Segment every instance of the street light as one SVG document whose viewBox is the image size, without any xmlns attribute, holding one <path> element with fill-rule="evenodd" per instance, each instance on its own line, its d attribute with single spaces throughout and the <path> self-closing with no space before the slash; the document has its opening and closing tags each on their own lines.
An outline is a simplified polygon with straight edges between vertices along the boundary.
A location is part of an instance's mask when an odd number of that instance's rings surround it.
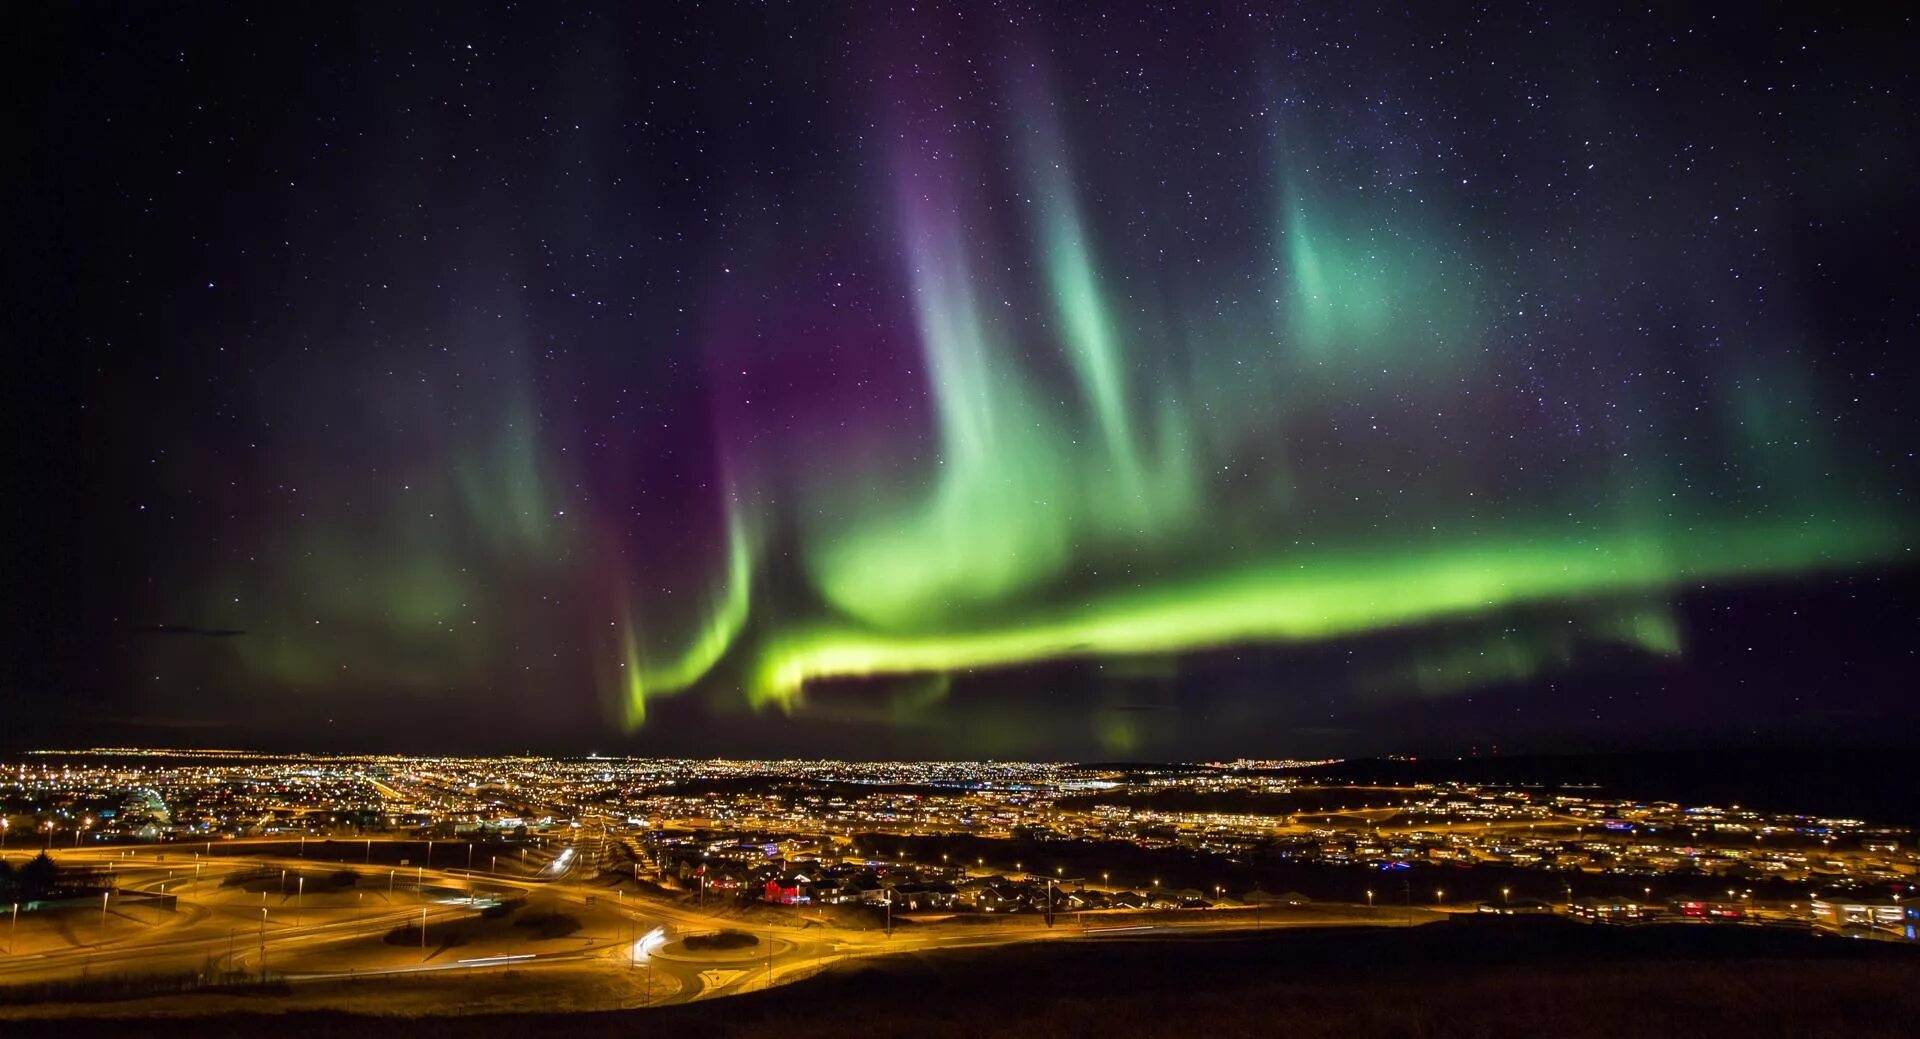
<svg viewBox="0 0 1920 1039">
<path fill-rule="evenodd" d="M 1366 890 L 1366 895 L 1370 909 L 1374 904 L 1375 892 L 1371 890 Z"/>
</svg>

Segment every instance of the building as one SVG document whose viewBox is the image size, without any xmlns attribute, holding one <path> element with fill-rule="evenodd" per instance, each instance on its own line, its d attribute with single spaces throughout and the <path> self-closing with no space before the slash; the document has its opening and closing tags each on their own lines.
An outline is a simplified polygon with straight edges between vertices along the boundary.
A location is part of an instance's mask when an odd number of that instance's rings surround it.
<svg viewBox="0 0 1920 1039">
<path fill-rule="evenodd" d="M 1692 920 L 1715 921 L 1740 921 L 1748 917 L 1745 906 L 1735 901 L 1707 899 L 1678 899 L 1671 904 L 1671 911 L 1678 916 Z"/>
<path fill-rule="evenodd" d="M 1480 902 L 1477 907 L 1477 912 L 1483 914 L 1513 916 L 1517 915 L 1530 916 L 1551 915 L 1554 907 L 1549 903 L 1535 899 L 1513 899 L 1496 902 Z"/>
<path fill-rule="evenodd" d="M 1655 913 L 1651 908 L 1634 901 L 1608 898 L 1584 897 L 1570 903 L 1568 913 L 1573 918 L 1595 922 L 1610 923 L 1634 923 L 1651 919 Z"/>
<path fill-rule="evenodd" d="M 1836 899 L 1816 899 L 1811 905 L 1811 919 L 1816 926 L 1844 931 L 1868 931 L 1888 933 L 1909 940 L 1920 940 L 1920 906 L 1895 900 Z"/>
</svg>

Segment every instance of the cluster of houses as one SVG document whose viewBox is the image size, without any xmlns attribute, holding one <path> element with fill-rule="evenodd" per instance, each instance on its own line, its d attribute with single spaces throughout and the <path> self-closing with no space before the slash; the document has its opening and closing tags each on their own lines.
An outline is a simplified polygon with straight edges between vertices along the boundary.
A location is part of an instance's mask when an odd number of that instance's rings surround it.
<svg viewBox="0 0 1920 1039">
<path fill-rule="evenodd" d="M 999 913 L 1204 908 L 1220 904 L 1305 904 L 1304 895 L 1249 892 L 1242 901 L 1211 897 L 1196 889 L 1153 889 L 1147 892 L 1093 890 L 1074 879 L 997 875 L 971 876 L 960 867 L 897 864 L 854 860 L 835 862 L 813 859 L 790 860 L 756 847 L 678 856 L 674 868 L 682 882 L 709 897 L 725 897 L 783 905 L 852 905 L 889 906 L 896 912 L 949 910 Z"/>
</svg>

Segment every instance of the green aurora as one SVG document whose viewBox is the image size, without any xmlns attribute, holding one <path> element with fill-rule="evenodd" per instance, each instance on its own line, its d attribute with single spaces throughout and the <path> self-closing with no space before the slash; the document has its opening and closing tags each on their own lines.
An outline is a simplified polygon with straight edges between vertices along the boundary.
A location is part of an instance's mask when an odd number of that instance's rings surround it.
<svg viewBox="0 0 1920 1039">
<path fill-rule="evenodd" d="M 1605 138 L 1615 169 L 1559 165 L 1552 187 L 1482 189 L 1475 163 L 1393 143 L 1432 132 L 1417 91 L 1398 110 L 1349 100 L 1314 106 L 1276 85 L 1196 105 L 1165 132 L 1140 133 L 1128 111 L 1048 83 L 1039 63 L 953 102 L 940 72 L 918 72 L 863 102 L 838 161 L 804 182 L 824 200 L 763 224 L 743 221 L 679 289 L 631 288 L 626 337 L 589 323 L 536 333 L 542 302 L 510 262 L 449 258 L 460 317 L 404 365 L 377 353 L 358 367 L 296 352 L 258 378 L 311 388 L 264 443 L 301 463 L 243 546 L 226 547 L 212 577 L 178 581 L 166 613 L 250 630 L 227 644 L 157 646 L 151 672 L 207 667 L 274 690 L 566 696 L 590 684 L 614 727 L 641 729 L 664 698 L 696 691 L 717 706 L 904 727 L 969 689 L 960 679 L 1067 660 L 1127 674 L 1177 675 L 1192 656 L 1257 644 L 1304 646 L 1399 632 L 1352 672 L 1369 695 L 1439 696 L 1573 669 L 1591 646 L 1674 660 L 1689 650 L 1675 602 L 1691 590 L 1879 568 L 1911 561 L 1912 510 L 1860 428 L 1848 428 L 1807 316 L 1766 294 L 1749 243 L 1710 220 L 1680 236 L 1666 226 L 1696 205 L 1599 109 L 1544 132 L 1568 155 Z M 1095 712 L 1091 737 L 1117 753 L 1144 745 L 1137 716 Z M 1283 673 L 1267 680 L 1275 699 L 1303 695 Z"/>
<path fill-rule="evenodd" d="M 1268 303 L 1184 323 L 1181 350 L 1164 340 L 1181 321 L 1118 306 L 1104 279 L 1060 142 L 1048 135 L 1025 152 L 1036 225 L 1031 243 L 1045 299 L 1018 322 L 990 302 L 1019 294 L 986 273 L 1011 264 L 980 252 L 965 229 L 979 222 L 954 170 L 899 160 L 897 193 L 918 334 L 936 404 L 938 450 L 923 481 L 821 489 L 803 556 L 821 608 L 799 617 L 789 610 L 747 631 L 749 564 L 736 531 L 712 616 L 680 655 L 668 654 L 625 685 L 628 724 L 644 717 L 644 699 L 693 686 L 732 649 L 749 703 L 802 709 L 807 685 L 824 680 L 962 673 L 1063 659 L 1160 656 L 1261 642 L 1309 642 L 1500 614 L 1519 605 L 1587 602 L 1572 627 L 1450 648 L 1381 672 L 1383 681 L 1433 691 L 1528 677 L 1572 662 L 1579 642 L 1613 642 L 1667 657 L 1684 651 L 1670 612 L 1646 599 L 1690 585 L 1738 583 L 1870 565 L 1905 553 L 1907 531 L 1893 510 L 1837 509 L 1819 500 L 1839 464 L 1817 439 L 1805 387 L 1783 367 L 1738 394 L 1722 434 L 1760 450 L 1766 489 L 1716 513 L 1712 496 L 1675 491 L 1663 466 L 1607 465 L 1565 478 L 1594 504 L 1555 520 L 1467 504 L 1474 494 L 1435 475 L 1414 523 L 1397 530 L 1363 507 L 1314 516 L 1287 471 L 1291 418 L 1370 401 L 1394 410 L 1485 374 L 1477 342 L 1496 333 L 1477 307 L 1476 250 L 1429 213 L 1420 222 L 1304 176 L 1279 173 L 1270 252 L 1256 268 L 1276 273 Z M 1226 488 L 1216 473 L 1253 470 L 1260 479 Z M 1119 581 L 1087 577 L 1117 564 Z M 1039 373 L 1064 372 L 1066 392 Z"/>
</svg>

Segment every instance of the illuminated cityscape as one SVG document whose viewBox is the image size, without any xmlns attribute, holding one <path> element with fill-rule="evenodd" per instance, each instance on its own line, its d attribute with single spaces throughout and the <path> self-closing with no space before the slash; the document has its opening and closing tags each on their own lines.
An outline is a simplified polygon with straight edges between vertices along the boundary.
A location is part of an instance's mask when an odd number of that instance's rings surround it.
<svg viewBox="0 0 1920 1039">
<path fill-rule="evenodd" d="M 1343 762 L 1255 762 L 1130 767 L 1008 762 L 884 762 L 259 755 L 235 751 L 102 750 L 31 753 L 3 766 L 12 921 L 0 983 L 60 989 L 77 964 L 125 971 L 122 984 L 183 997 L 261 984 L 294 985 L 307 1005 L 353 1005 L 369 979 L 540 970 L 543 997 L 517 996 L 521 1008 L 606 1009 L 681 1002 L 780 986 L 842 963 L 947 947 L 1336 926 L 1398 928 L 1472 917 L 1550 916 L 1591 923 L 1780 926 L 1909 944 L 1920 926 L 1920 858 L 1910 829 L 1864 821 L 1472 784 L 1344 785 L 1331 778 Z"/>
<path fill-rule="evenodd" d="M 1920 155 L 1920 21 L 1900 5 L 1014 0 L 105 4 L 20 4 L 8 27 L 11 285 L 0 407 L 9 420 L 0 547 L 0 1036 L 604 1039 L 631 1034 L 750 1039 L 1489 1039 L 1903 1039 L 1920 1031 Z"/>
</svg>

